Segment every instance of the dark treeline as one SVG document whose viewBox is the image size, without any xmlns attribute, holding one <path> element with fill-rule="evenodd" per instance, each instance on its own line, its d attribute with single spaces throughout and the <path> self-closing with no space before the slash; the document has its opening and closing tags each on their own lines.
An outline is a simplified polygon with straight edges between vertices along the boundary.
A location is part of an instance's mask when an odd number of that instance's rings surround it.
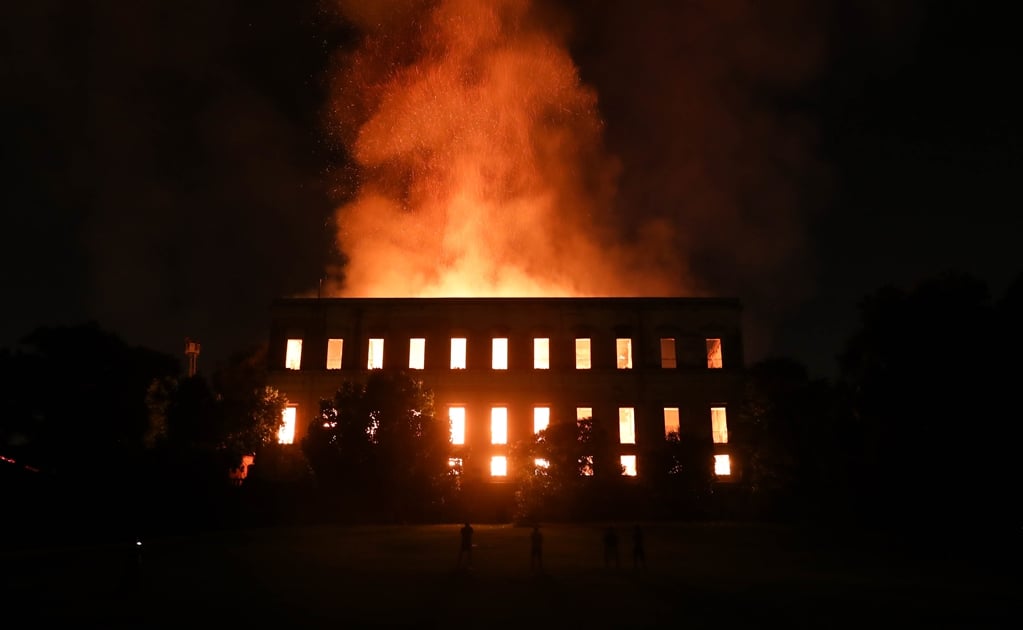
<svg viewBox="0 0 1023 630">
<path fill-rule="evenodd" d="M 1019 534 L 1014 498 L 1020 480 L 1011 435 L 1019 415 L 1013 400 L 1020 373 L 1023 275 L 998 297 L 979 279 L 950 271 L 908 288 L 882 287 L 862 299 L 857 326 L 836 354 L 839 371 L 835 379 L 814 378 L 795 358 L 772 358 L 746 367 L 742 399 L 729 408 L 729 436 L 741 473 L 738 483 L 715 483 L 710 446 L 673 438 L 643 456 L 643 472 L 636 478 L 622 478 L 608 438 L 596 422 L 553 423 L 538 439 L 512 444 L 511 519 L 544 521 L 590 519 L 743 519 L 850 526 L 908 534 L 923 540 L 997 540 Z M 108 332 L 89 326 L 35 330 L 17 347 L 0 353 L 0 382 L 7 405 L 0 424 L 0 478 L 9 510 L 6 525 L 24 533 L 78 531 L 120 536 L 218 527 L 320 521 L 424 522 L 478 519 L 482 482 L 449 461 L 448 423 L 434 414 L 432 393 L 408 373 L 372 373 L 364 381 L 343 383 L 297 449 L 275 444 L 284 399 L 266 385 L 265 349 L 244 352 L 209 376 L 183 377 L 177 358 L 127 346 Z M 256 461 L 244 483 L 233 485 L 228 472 L 247 453 Z"/>
</svg>

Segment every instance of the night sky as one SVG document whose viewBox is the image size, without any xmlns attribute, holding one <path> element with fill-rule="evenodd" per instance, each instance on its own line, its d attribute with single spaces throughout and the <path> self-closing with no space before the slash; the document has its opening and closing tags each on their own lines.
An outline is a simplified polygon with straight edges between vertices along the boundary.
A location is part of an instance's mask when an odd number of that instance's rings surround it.
<svg viewBox="0 0 1023 630">
<path fill-rule="evenodd" d="M 839 346 L 855 325 L 857 300 L 884 284 L 906 285 L 949 268 L 976 274 L 998 295 L 1023 266 L 1020 250 L 1020 98 L 1013 94 L 1020 66 L 1012 19 L 976 4 L 789 0 L 775 3 L 700 0 L 692 2 L 557 2 L 538 9 L 565 38 L 582 80 L 597 92 L 607 151 L 622 163 L 615 208 L 622 216 L 640 218 L 659 208 L 675 208 L 688 267 L 703 293 L 737 296 L 747 305 L 747 360 L 774 354 L 796 356 L 818 374 L 830 375 Z M 333 60 L 337 52 L 355 48 L 360 33 L 330 6 L 314 2 L 39 2 L 7 3 L 0 9 L 5 243 L 2 256 L 4 306 L 0 343 L 6 347 L 37 326 L 95 321 L 128 341 L 180 355 L 186 335 L 202 342 L 201 368 L 266 339 L 270 300 L 314 290 L 327 267 L 344 262 L 334 240 L 334 211 L 352 190 L 347 151 L 324 124 Z"/>
</svg>

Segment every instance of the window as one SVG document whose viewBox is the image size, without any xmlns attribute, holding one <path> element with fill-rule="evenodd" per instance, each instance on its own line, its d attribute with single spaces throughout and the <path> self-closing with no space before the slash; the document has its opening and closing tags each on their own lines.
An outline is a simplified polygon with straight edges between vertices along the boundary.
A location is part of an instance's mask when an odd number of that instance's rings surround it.
<svg viewBox="0 0 1023 630">
<path fill-rule="evenodd" d="M 507 444 L 507 424 L 508 420 L 506 407 L 495 407 L 491 409 L 491 443 L 496 445 L 499 444 Z"/>
<path fill-rule="evenodd" d="M 719 476 L 727 476 L 731 474 L 730 465 L 730 456 L 725 454 L 714 455 L 714 473 Z"/>
<path fill-rule="evenodd" d="M 711 407 L 712 431 L 713 443 L 727 443 L 728 439 L 726 407 Z"/>
<path fill-rule="evenodd" d="M 466 369 L 466 338 L 451 338 L 451 358 L 450 365 L 451 369 Z"/>
<path fill-rule="evenodd" d="M 592 408 L 588 407 L 576 407 L 577 423 L 585 420 L 592 419 L 593 415 Z"/>
<path fill-rule="evenodd" d="M 536 469 L 548 469 L 550 464 L 548 460 L 544 458 L 534 458 L 534 465 Z"/>
<path fill-rule="evenodd" d="M 503 477 L 507 475 L 507 458 L 504 456 L 492 456 L 490 464 L 491 475 L 495 477 Z"/>
<path fill-rule="evenodd" d="M 550 416 L 550 407 L 534 407 L 533 412 L 534 435 L 544 430 L 549 426 Z"/>
<path fill-rule="evenodd" d="M 300 369 L 302 349 L 302 339 L 288 339 L 286 348 L 285 369 L 296 370 Z"/>
<path fill-rule="evenodd" d="M 492 369 L 499 370 L 506 370 L 508 367 L 508 338 L 494 338 L 492 341 Z"/>
<path fill-rule="evenodd" d="M 625 444 L 635 444 L 635 419 L 634 408 L 630 407 L 619 408 L 619 425 L 620 443 Z"/>
<path fill-rule="evenodd" d="M 637 476 L 636 463 L 636 455 L 622 455 L 620 458 L 622 469 L 622 476 Z"/>
<path fill-rule="evenodd" d="M 326 364 L 326 369 L 331 370 L 341 369 L 342 358 L 343 340 L 339 338 L 332 338 L 328 340 Z"/>
<path fill-rule="evenodd" d="M 587 338 L 579 338 L 575 340 L 576 369 L 591 369 L 591 340 Z"/>
<path fill-rule="evenodd" d="M 723 363 L 721 339 L 706 339 L 707 359 L 707 368 L 723 368 Z"/>
<path fill-rule="evenodd" d="M 462 472 L 463 462 L 462 458 L 457 458 L 453 457 L 448 459 L 448 465 L 450 474 L 455 475 L 460 475 Z"/>
<path fill-rule="evenodd" d="M 410 338 L 409 355 L 409 368 L 415 370 L 423 370 L 425 362 L 425 338 Z"/>
<path fill-rule="evenodd" d="M 534 369 L 549 369 L 550 365 L 549 338 L 534 338 L 533 342 L 534 350 Z"/>
<path fill-rule="evenodd" d="M 594 476 L 593 459 L 593 455 L 586 455 L 581 457 L 580 457 L 578 461 L 580 473 L 583 476 Z"/>
<path fill-rule="evenodd" d="M 295 406 L 289 405 L 282 411 L 282 425 L 278 431 L 277 441 L 281 444 L 294 444 L 297 410 Z"/>
<path fill-rule="evenodd" d="M 466 412 L 464 407 L 449 407 L 448 412 L 449 421 L 450 425 L 451 443 L 455 445 L 465 445 Z"/>
<path fill-rule="evenodd" d="M 661 367 L 672 369 L 677 367 L 676 350 L 676 342 L 674 338 L 661 338 L 660 341 L 661 363 Z"/>
<path fill-rule="evenodd" d="M 679 413 L 679 409 L 670 407 L 663 409 L 664 425 L 665 437 L 667 438 L 674 434 L 679 434 L 680 430 Z"/>
<path fill-rule="evenodd" d="M 616 338 L 617 366 L 618 369 L 632 369 L 632 340 L 627 338 Z"/>
<path fill-rule="evenodd" d="M 369 339 L 367 369 L 381 369 L 383 366 L 383 360 L 384 340 L 381 338 L 373 338 Z"/>
</svg>

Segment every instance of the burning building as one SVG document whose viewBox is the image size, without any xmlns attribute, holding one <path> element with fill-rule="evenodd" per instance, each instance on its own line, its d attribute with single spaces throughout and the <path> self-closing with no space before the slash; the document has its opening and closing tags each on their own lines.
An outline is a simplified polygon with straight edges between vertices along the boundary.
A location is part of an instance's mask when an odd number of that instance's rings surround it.
<svg viewBox="0 0 1023 630">
<path fill-rule="evenodd" d="M 736 299 L 643 297 L 625 298 L 287 298 L 273 302 L 269 352 L 270 380 L 289 399 L 280 441 L 298 443 L 318 414 L 320 398 L 330 398 L 344 380 L 362 379 L 371 369 L 416 371 L 434 394 L 435 412 L 450 423 L 451 457 L 475 477 L 500 483 L 514 474 L 509 458 L 510 445 L 554 424 L 590 418 L 613 443 L 603 451 L 615 453 L 624 475 L 643 476 L 645 459 L 675 432 L 681 440 L 699 440 L 712 447 L 714 471 L 720 481 L 737 478 L 737 465 L 728 441 L 729 407 L 737 401 L 743 351 L 740 302 Z"/>
</svg>

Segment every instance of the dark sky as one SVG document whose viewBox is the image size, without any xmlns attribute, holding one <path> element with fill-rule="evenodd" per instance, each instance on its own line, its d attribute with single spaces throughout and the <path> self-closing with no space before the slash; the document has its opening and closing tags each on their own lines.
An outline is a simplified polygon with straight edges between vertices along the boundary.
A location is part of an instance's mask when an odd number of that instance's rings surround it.
<svg viewBox="0 0 1023 630">
<path fill-rule="evenodd" d="M 1010 18 L 977 4 L 787 0 L 772 4 L 709 0 L 688 2 L 557 2 L 579 75 L 597 91 L 608 149 L 623 161 L 618 208 L 640 216 L 656 207 L 680 208 L 691 270 L 709 290 L 742 298 L 747 305 L 748 359 L 777 354 L 796 356 L 820 374 L 831 374 L 840 344 L 855 324 L 857 300 L 885 283 L 904 286 L 950 267 L 978 275 L 998 294 L 1023 267 L 1020 245 L 1020 98 L 1012 93 L 1020 66 Z M 345 160 L 344 149 L 330 144 L 322 124 L 331 55 L 355 43 L 357 33 L 316 2 L 61 2 L 7 3 L 0 9 L 5 243 L 2 256 L 4 306 L 0 344 L 9 346 L 36 326 L 96 321 L 131 342 L 180 355 L 186 335 L 203 343 L 202 366 L 266 338 L 270 299 L 314 288 L 326 265 L 339 259 L 333 244 L 332 213 L 345 186 L 332 175 Z"/>
</svg>

